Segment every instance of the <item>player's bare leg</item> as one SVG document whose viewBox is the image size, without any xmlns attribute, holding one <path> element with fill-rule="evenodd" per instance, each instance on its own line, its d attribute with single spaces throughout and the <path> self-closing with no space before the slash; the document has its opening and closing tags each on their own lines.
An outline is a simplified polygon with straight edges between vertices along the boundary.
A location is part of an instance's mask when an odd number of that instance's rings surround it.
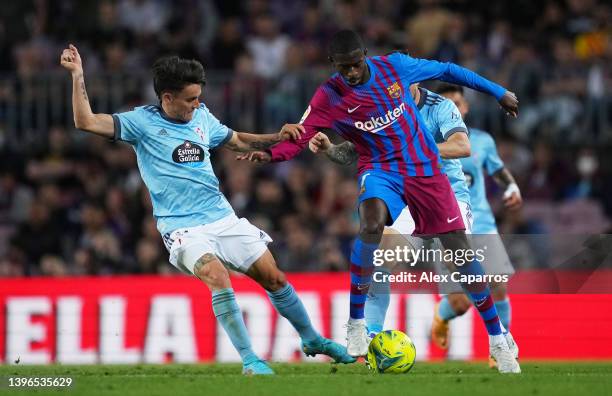
<svg viewBox="0 0 612 396">
<path fill-rule="evenodd" d="M 194 268 L 195 275 L 207 285 L 212 293 L 213 292 L 227 288 L 231 288 L 231 283 L 228 270 L 223 265 L 213 254 L 205 254 L 195 263 Z"/>
<path fill-rule="evenodd" d="M 228 271 L 222 263 L 211 253 L 207 253 L 200 257 L 196 262 L 194 266 L 194 274 L 208 286 L 212 294 L 212 300 L 213 310 L 217 319 L 221 324 L 236 349 L 240 355 L 243 362 L 243 374 L 252 375 L 259 375 L 274 374 L 273 370 L 261 359 L 252 350 L 250 339 L 242 314 L 236 302 L 233 289 L 232 289 Z"/>
<path fill-rule="evenodd" d="M 353 363 L 356 359 L 348 355 L 345 347 L 337 343 L 323 337 L 315 330 L 303 305 L 292 285 L 288 283 L 283 272 L 279 270 L 273 257 L 269 250 L 266 250 L 263 255 L 254 262 L 246 273 L 250 277 L 258 283 L 266 290 L 270 300 L 278 312 L 290 322 L 299 334 L 302 340 L 302 350 L 308 356 L 313 356 L 320 354 L 330 356 L 336 363 Z"/>
<path fill-rule="evenodd" d="M 387 220 L 389 216 L 387 206 L 383 200 L 376 198 L 363 200 L 359 207 L 360 221 L 360 227 L 359 236 L 355 241 L 351 254 L 351 263 L 350 316 L 347 326 L 347 351 L 352 356 L 366 356 L 369 343 L 364 311 L 367 295 L 372 278 L 373 267 L 373 255 L 380 243 Z"/>
</svg>

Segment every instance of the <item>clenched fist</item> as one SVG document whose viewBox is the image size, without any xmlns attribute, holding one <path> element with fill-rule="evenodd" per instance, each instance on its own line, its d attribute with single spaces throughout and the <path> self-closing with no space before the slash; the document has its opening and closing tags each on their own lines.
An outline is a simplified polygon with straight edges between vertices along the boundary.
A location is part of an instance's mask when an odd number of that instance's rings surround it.
<svg viewBox="0 0 612 396">
<path fill-rule="evenodd" d="M 61 65 L 73 74 L 73 75 L 78 74 L 83 72 L 82 61 L 79 53 L 77 49 L 74 45 L 70 44 L 68 48 L 64 49 L 61 55 L 60 61 Z"/>
<path fill-rule="evenodd" d="M 314 153 L 323 153 L 327 151 L 332 145 L 327 135 L 319 131 L 309 142 L 309 149 Z"/>
</svg>

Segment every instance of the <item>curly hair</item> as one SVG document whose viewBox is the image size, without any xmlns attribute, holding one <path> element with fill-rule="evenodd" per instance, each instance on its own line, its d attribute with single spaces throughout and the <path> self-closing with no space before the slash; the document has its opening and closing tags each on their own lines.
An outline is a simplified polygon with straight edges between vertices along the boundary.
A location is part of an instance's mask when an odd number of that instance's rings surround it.
<svg viewBox="0 0 612 396">
<path fill-rule="evenodd" d="M 359 34 L 354 31 L 350 30 L 341 30 L 333 35 L 333 36 L 328 47 L 328 54 L 330 57 L 334 55 L 341 54 L 346 54 L 350 53 L 355 50 L 359 49 L 364 50 L 365 46 Z"/>
</svg>

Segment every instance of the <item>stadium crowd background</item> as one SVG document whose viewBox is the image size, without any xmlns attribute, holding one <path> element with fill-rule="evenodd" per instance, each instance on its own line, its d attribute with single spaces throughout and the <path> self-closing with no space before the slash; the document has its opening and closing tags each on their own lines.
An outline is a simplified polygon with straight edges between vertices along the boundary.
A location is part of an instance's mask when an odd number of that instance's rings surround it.
<svg viewBox="0 0 612 396">
<path fill-rule="evenodd" d="M 74 130 L 70 110 L 69 77 L 59 66 L 59 54 L 68 42 L 76 44 L 83 56 L 89 93 L 95 112 L 112 112 L 155 101 L 147 69 L 156 57 L 170 52 L 203 61 L 209 80 L 203 94 L 205 103 L 224 123 L 236 130 L 275 132 L 283 123 L 298 121 L 316 87 L 332 71 L 326 60 L 325 43 L 333 32 L 344 27 L 361 31 L 372 56 L 396 49 L 408 49 L 411 55 L 459 63 L 505 85 L 518 94 L 521 107 L 517 121 L 504 116 L 493 99 L 469 91 L 471 110 L 467 125 L 486 129 L 495 136 L 502 157 L 517 179 L 526 203 L 519 213 L 505 214 L 493 183 L 489 186 L 501 233 L 609 233 L 612 214 L 612 131 L 610 86 L 612 81 L 612 9 L 606 1 L 586 0 L 548 1 L 400 1 L 390 0 L 322 1 L 91 0 L 26 0 L 2 4 L 0 17 L 0 276 L 65 275 L 173 272 L 151 214 L 150 200 L 137 172 L 133 150 L 128 144 L 107 142 Z M 290 271 L 345 271 L 351 241 L 358 228 L 356 201 L 358 193 L 353 168 L 342 168 L 306 152 L 290 163 L 259 166 L 235 161 L 235 154 L 221 148 L 212 158 L 224 192 L 237 212 L 270 233 L 276 242 L 271 246 L 282 269 Z M 527 267 L 539 264 L 525 259 L 514 264 Z"/>
</svg>

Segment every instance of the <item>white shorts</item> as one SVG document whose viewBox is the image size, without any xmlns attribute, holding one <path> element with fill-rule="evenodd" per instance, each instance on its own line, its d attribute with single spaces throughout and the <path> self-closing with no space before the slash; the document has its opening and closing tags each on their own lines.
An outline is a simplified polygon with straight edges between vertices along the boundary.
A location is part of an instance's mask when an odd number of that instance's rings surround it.
<svg viewBox="0 0 612 396">
<path fill-rule="evenodd" d="M 481 263 L 484 271 L 487 275 L 508 275 L 510 278 L 515 272 L 503 242 L 499 234 L 495 231 L 488 234 L 472 234 L 470 239 L 472 247 L 475 251 L 481 250 L 484 254 L 484 259 Z M 448 283 L 440 286 L 441 295 L 453 293 L 462 293 L 463 290 L 458 283 Z M 437 262 L 435 263 L 438 274 L 451 274 L 448 269 L 443 263 Z M 440 248 L 439 241 L 436 242 Z"/>
<path fill-rule="evenodd" d="M 229 269 L 245 273 L 255 261 L 265 253 L 267 246 L 272 240 L 268 234 L 253 225 L 244 218 L 238 218 L 234 213 L 212 223 L 193 227 L 177 229 L 170 233 L 163 235 L 163 241 L 170 255 L 169 259 L 170 263 L 182 271 L 194 275 L 194 266 L 198 259 L 205 254 L 213 254 Z"/>
<path fill-rule="evenodd" d="M 412 235 L 415 229 L 415 223 L 409 211 L 408 205 L 406 206 L 390 227 L 402 235 Z M 473 218 L 471 207 L 467 202 L 457 201 L 463 220 L 465 227 L 465 234 L 471 234 Z"/>
<path fill-rule="evenodd" d="M 490 230 L 492 231 L 485 234 L 472 235 L 471 241 L 474 249 L 483 249 L 485 252 L 484 256 L 485 258 L 482 264 L 486 273 L 490 275 L 511 275 L 515 273 L 514 269 L 502 239 L 497 230 Z"/>
</svg>

